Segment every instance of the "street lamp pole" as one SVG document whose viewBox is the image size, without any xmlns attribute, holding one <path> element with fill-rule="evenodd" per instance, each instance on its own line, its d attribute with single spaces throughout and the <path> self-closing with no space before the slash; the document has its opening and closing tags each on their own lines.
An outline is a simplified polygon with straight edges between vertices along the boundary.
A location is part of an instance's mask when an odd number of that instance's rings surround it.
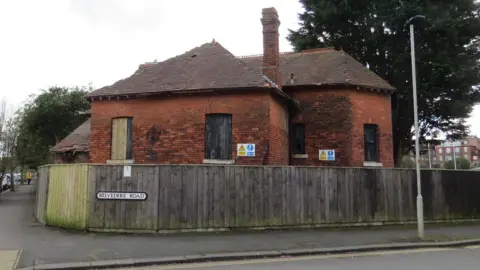
<svg viewBox="0 0 480 270">
<path fill-rule="evenodd" d="M 454 166 L 454 170 L 457 170 L 456 159 L 457 159 L 456 156 L 455 150 L 456 152 L 455 140 L 452 140 L 452 144 L 453 158 Z"/>
<path fill-rule="evenodd" d="M 429 169 L 432 169 L 431 154 L 430 143 L 427 143 L 428 155 L 429 165 Z"/>
<path fill-rule="evenodd" d="M 421 189 L 420 157 L 419 134 L 418 112 L 417 93 L 416 69 L 415 56 L 415 50 L 414 27 L 412 21 L 417 18 L 421 18 L 424 19 L 425 17 L 421 15 L 418 15 L 411 18 L 407 22 L 410 26 L 410 36 L 411 54 L 412 74 L 413 94 L 414 116 L 415 142 L 416 177 L 417 179 L 417 199 L 416 203 L 417 211 L 417 217 L 418 237 L 422 240 L 424 237 L 424 222 L 423 203 L 423 199 Z"/>
</svg>

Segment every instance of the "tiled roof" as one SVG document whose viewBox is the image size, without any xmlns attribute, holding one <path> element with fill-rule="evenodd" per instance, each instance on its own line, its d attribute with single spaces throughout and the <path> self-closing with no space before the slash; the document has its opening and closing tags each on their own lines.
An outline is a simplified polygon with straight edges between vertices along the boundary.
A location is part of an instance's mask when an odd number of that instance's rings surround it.
<svg viewBox="0 0 480 270">
<path fill-rule="evenodd" d="M 271 86 L 264 78 L 259 71 L 254 71 L 243 62 L 237 58 L 218 43 L 214 41 L 193 49 L 183 54 L 161 62 L 143 65 L 131 76 L 125 79 L 119 81 L 110 86 L 103 87 L 90 93 L 89 97 L 131 94 L 166 92 L 184 90 L 215 89 L 242 88 L 271 88 Z"/>
<path fill-rule="evenodd" d="M 111 85 L 96 90 L 89 94 L 89 97 L 170 92 L 186 90 L 256 88 L 272 88 L 262 75 L 263 59 L 262 55 L 239 57 L 233 55 L 217 42 L 210 42 L 191 50 L 183 54 L 161 62 L 156 62 L 140 65 L 139 69 L 132 75 Z M 395 90 L 392 86 L 347 53 L 328 48 L 322 48 L 300 52 L 280 54 L 280 70 L 282 77 L 283 86 L 292 85 L 347 85 L 386 90 Z M 293 73 L 293 84 L 290 78 Z"/>
<path fill-rule="evenodd" d="M 91 129 L 91 122 L 90 118 L 78 127 L 71 133 L 61 141 L 52 148 L 51 149 L 52 152 L 66 152 L 70 151 L 77 152 L 88 152 L 89 150 Z"/>
<path fill-rule="evenodd" d="M 327 49 L 316 49 L 302 52 L 288 53 L 282 53 L 280 56 L 280 70 L 282 78 L 283 86 L 292 85 L 348 85 L 387 90 L 395 90 L 392 86 L 351 56 L 343 51 L 326 48 Z M 263 65 L 263 59 L 262 55 L 238 57 L 257 72 L 261 72 Z M 290 77 L 293 72 L 293 84 Z"/>
</svg>

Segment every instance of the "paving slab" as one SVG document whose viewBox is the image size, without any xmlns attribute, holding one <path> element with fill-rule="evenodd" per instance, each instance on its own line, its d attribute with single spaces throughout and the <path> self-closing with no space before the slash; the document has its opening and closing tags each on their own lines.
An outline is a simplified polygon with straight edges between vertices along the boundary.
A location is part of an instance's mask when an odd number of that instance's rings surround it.
<svg viewBox="0 0 480 270">
<path fill-rule="evenodd" d="M 17 259 L 17 257 L 20 251 L 18 250 L 0 250 L 0 270 L 10 270 L 14 269 Z"/>
</svg>

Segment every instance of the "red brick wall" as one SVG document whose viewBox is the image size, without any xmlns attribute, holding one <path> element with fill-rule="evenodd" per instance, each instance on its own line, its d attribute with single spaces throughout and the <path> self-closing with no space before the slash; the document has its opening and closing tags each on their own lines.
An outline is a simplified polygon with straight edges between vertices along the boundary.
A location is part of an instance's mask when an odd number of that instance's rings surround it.
<svg viewBox="0 0 480 270">
<path fill-rule="evenodd" d="M 285 102 L 265 93 L 231 94 L 227 95 L 175 97 L 109 101 L 93 101 L 92 109 L 91 162 L 104 164 L 110 157 L 111 119 L 115 117 L 128 116 L 133 118 L 133 155 L 136 163 L 146 163 L 201 164 L 205 156 L 205 113 L 232 113 L 232 157 L 237 164 L 259 165 L 264 164 L 287 165 L 290 159 L 292 165 L 334 166 L 363 166 L 364 155 L 363 146 L 363 123 L 376 123 L 379 127 L 379 161 L 386 167 L 393 167 L 393 156 L 390 96 L 383 94 L 362 91 L 335 89 L 329 90 L 319 89 L 287 91 L 290 95 L 300 102 L 300 107 L 290 123 L 305 123 L 307 159 L 290 158 L 289 154 L 288 121 L 289 116 Z M 236 157 L 236 147 L 238 143 L 256 143 L 256 157 Z M 318 149 L 334 149 L 336 153 L 336 160 L 332 162 L 320 161 L 318 155 Z"/>
<path fill-rule="evenodd" d="M 379 128 L 379 162 L 383 163 L 383 167 L 393 167 L 393 150 L 390 95 L 365 91 L 360 91 L 345 89 L 295 89 L 291 89 L 288 93 L 300 102 L 300 108 L 296 116 L 292 119 L 292 123 L 305 123 L 306 149 L 309 158 L 292 158 L 292 165 L 335 166 L 356 166 L 363 167 L 364 154 L 363 124 L 368 123 L 378 124 Z M 319 161 L 318 149 L 334 149 L 336 153 L 336 158 L 335 162 Z"/>
<path fill-rule="evenodd" d="M 93 101 L 91 111 L 92 120 L 91 127 L 91 162 L 98 163 L 104 163 L 110 159 L 111 137 L 111 119 L 115 117 L 128 116 L 133 118 L 133 157 L 136 163 L 189 164 L 201 164 L 205 156 L 205 114 L 212 113 L 232 113 L 232 156 L 238 164 L 262 164 L 268 157 L 267 147 L 269 140 L 269 116 L 271 97 L 269 93 L 249 93 L 247 94 L 238 94 L 207 96 L 190 96 L 124 100 L 108 101 Z M 236 157 L 236 143 L 256 143 L 256 157 Z"/>
<path fill-rule="evenodd" d="M 363 166 L 364 158 L 364 137 L 363 124 L 377 124 L 379 129 L 377 134 L 379 141 L 379 162 L 383 164 L 383 167 L 394 167 L 392 130 L 391 103 L 391 99 L 390 95 L 380 93 L 364 91 L 354 91 L 352 90 L 350 94 L 350 99 L 353 106 L 353 116 L 352 143 L 353 143 L 351 160 L 352 166 Z"/>
<path fill-rule="evenodd" d="M 289 165 L 289 158 L 288 131 L 289 121 L 288 108 L 284 101 L 282 101 L 276 98 L 272 97 L 270 103 L 270 129 L 269 138 L 270 142 L 269 147 L 269 159 L 268 163 L 276 165 Z"/>
<path fill-rule="evenodd" d="M 292 158 L 292 165 L 332 166 L 349 166 L 351 151 L 351 145 L 350 138 L 351 134 L 352 110 L 348 91 L 336 90 L 313 89 L 305 90 L 300 89 L 293 91 L 289 91 L 290 95 L 300 102 L 300 107 L 298 112 L 292 120 L 292 123 L 305 123 L 306 151 L 309 157 L 305 159 Z M 319 161 L 319 149 L 334 149 L 336 152 L 336 161 Z"/>
</svg>

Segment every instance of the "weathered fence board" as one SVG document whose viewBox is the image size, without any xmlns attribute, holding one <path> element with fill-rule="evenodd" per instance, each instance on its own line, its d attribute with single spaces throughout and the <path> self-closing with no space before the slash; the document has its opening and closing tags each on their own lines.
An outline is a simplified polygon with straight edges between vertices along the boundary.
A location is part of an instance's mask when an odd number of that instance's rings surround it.
<svg viewBox="0 0 480 270">
<path fill-rule="evenodd" d="M 35 216 L 39 222 L 44 223 L 46 223 L 44 219 L 47 205 L 48 194 L 49 174 L 49 170 L 50 172 L 49 166 L 43 166 L 39 168 L 39 175 L 36 186 L 36 199 Z"/>
</svg>

